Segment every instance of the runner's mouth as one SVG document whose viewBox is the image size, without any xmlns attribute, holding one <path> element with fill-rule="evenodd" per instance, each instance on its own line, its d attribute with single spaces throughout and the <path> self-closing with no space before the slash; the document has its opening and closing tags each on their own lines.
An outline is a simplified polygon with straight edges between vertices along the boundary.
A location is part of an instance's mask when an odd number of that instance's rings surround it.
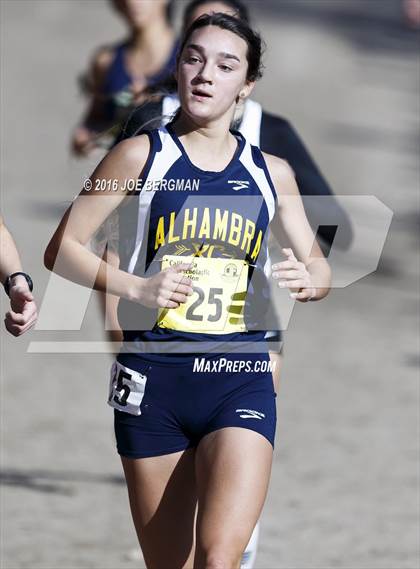
<svg viewBox="0 0 420 569">
<path fill-rule="evenodd" d="M 196 97 L 207 98 L 212 98 L 212 95 L 211 95 L 203 90 L 199 89 L 196 89 L 192 90 L 192 95 Z"/>
</svg>

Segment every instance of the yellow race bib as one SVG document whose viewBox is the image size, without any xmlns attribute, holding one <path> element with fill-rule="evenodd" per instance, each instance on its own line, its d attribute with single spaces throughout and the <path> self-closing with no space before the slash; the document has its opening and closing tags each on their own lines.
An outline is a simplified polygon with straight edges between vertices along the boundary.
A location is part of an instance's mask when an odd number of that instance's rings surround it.
<svg viewBox="0 0 420 569">
<path fill-rule="evenodd" d="M 191 279 L 194 292 L 185 303 L 174 309 L 159 309 L 158 326 L 169 329 L 190 332 L 218 334 L 223 334 L 246 331 L 246 326 L 244 320 L 244 309 L 248 278 L 248 263 L 243 260 L 197 257 L 186 257 L 167 255 L 162 258 L 162 270 L 181 263 L 192 263 L 191 268 L 182 273 Z"/>
</svg>

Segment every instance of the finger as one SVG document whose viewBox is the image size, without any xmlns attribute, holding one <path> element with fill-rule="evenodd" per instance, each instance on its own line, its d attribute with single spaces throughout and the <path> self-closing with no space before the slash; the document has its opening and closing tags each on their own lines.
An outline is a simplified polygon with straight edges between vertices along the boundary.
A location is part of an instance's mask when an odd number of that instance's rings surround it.
<svg viewBox="0 0 420 569">
<path fill-rule="evenodd" d="M 193 283 L 191 279 L 184 275 L 180 274 L 175 274 L 174 277 L 174 282 L 190 287 L 194 284 Z"/>
<path fill-rule="evenodd" d="M 25 303 L 22 311 L 21 312 L 22 315 L 27 319 L 31 318 L 35 313 L 36 315 L 37 309 L 35 304 L 32 300 L 32 302 L 27 302 Z"/>
<path fill-rule="evenodd" d="M 302 288 L 306 286 L 307 286 L 307 282 L 306 282 L 302 279 L 298 279 L 294 280 L 280 281 L 279 280 L 278 285 L 280 288 Z"/>
<path fill-rule="evenodd" d="M 162 295 L 157 298 L 157 303 L 160 308 L 178 308 L 179 304 L 178 303 L 171 300 L 167 297 Z M 170 294 L 168 291 L 168 295 Z"/>
<path fill-rule="evenodd" d="M 192 284 L 188 284 L 191 281 L 187 280 L 186 282 L 187 284 L 181 284 L 182 279 L 177 279 L 178 275 L 172 274 L 167 277 L 162 283 L 164 291 L 169 291 L 170 294 L 176 291 L 181 292 L 186 295 L 187 293 L 191 295 L 193 293 L 193 289 Z"/>
<path fill-rule="evenodd" d="M 170 300 L 171 300 L 178 303 L 183 303 L 187 302 L 188 298 L 188 296 L 177 292 L 173 292 L 171 295 Z"/>
<path fill-rule="evenodd" d="M 38 316 L 38 314 L 36 310 L 35 311 L 31 310 L 31 312 L 26 315 L 26 320 L 27 324 L 24 325 L 26 326 L 31 326 L 36 323 Z"/>
<path fill-rule="evenodd" d="M 301 271 L 295 269 L 292 269 L 284 271 L 279 271 L 272 273 L 272 277 L 277 280 L 278 279 L 292 279 L 303 278 L 304 276 Z"/>
<path fill-rule="evenodd" d="M 298 292 L 290 293 L 290 296 L 295 299 L 307 301 L 314 297 L 315 293 L 314 289 L 312 288 L 306 288 Z"/>
<path fill-rule="evenodd" d="M 171 300 L 167 300 L 164 306 L 162 307 L 167 308 L 175 309 L 179 307 L 179 303 L 175 302 Z"/>
<path fill-rule="evenodd" d="M 18 311 L 10 310 L 6 316 L 8 316 L 10 321 L 16 324 L 20 325 L 24 325 L 27 323 L 37 319 L 37 310 L 36 306 L 34 302 L 30 302 L 25 305 L 22 311 Z"/>
<path fill-rule="evenodd" d="M 32 294 L 28 288 L 20 287 L 13 287 L 10 292 L 10 296 L 13 301 L 20 302 L 30 302 L 34 300 L 34 298 Z"/>
<path fill-rule="evenodd" d="M 36 321 L 31 321 L 26 324 L 27 325 L 21 326 L 9 323 L 7 323 L 6 328 L 8 328 L 11 333 L 15 336 L 19 336 L 24 334 L 27 331 L 34 326 L 35 322 Z"/>
<path fill-rule="evenodd" d="M 298 262 L 295 260 L 287 260 L 276 264 L 272 266 L 272 271 L 275 271 L 287 269 L 296 269 L 298 266 Z"/>
<path fill-rule="evenodd" d="M 24 302 L 19 301 L 19 300 L 14 299 L 10 301 L 10 307 L 11 311 L 15 313 L 20 314 L 23 312 Z"/>
<path fill-rule="evenodd" d="M 27 322 L 27 318 L 23 314 L 15 312 L 11 310 L 6 313 L 6 319 L 11 323 L 18 325 L 23 325 Z"/>
<path fill-rule="evenodd" d="M 292 249 L 290 248 L 282 248 L 282 252 L 288 257 L 292 259 L 296 260 L 296 258 L 294 254 Z"/>
<path fill-rule="evenodd" d="M 7 315 L 4 321 L 6 329 L 14 336 L 18 336 L 22 334 L 34 324 L 34 322 L 28 322 L 23 325 L 16 324 L 10 317 L 11 316 Z"/>
<path fill-rule="evenodd" d="M 299 298 L 312 298 L 317 295 L 316 294 L 316 288 L 313 286 L 307 284 L 309 283 L 306 283 L 299 291 L 295 291 L 299 294 Z"/>
<path fill-rule="evenodd" d="M 192 262 L 188 263 L 181 263 L 175 266 L 176 267 L 171 267 L 175 272 L 179 273 L 183 271 L 185 271 L 191 268 L 192 266 Z"/>
<path fill-rule="evenodd" d="M 32 294 L 29 289 L 20 289 L 19 292 L 20 299 L 26 302 L 33 302 L 34 298 Z"/>
<path fill-rule="evenodd" d="M 33 328 L 36 323 L 36 318 L 34 318 L 30 320 L 25 326 L 21 327 L 21 331 L 20 333 L 22 334 L 26 332 L 30 329 Z"/>
<path fill-rule="evenodd" d="M 18 336 L 19 335 L 19 331 L 18 327 L 12 324 L 5 319 L 4 321 L 6 329 L 10 333 L 14 336 Z"/>
<path fill-rule="evenodd" d="M 175 283 L 176 287 L 175 285 L 174 292 L 176 292 L 181 293 L 189 296 L 193 294 L 193 290 L 191 286 L 183 285 L 184 284 Z"/>
</svg>

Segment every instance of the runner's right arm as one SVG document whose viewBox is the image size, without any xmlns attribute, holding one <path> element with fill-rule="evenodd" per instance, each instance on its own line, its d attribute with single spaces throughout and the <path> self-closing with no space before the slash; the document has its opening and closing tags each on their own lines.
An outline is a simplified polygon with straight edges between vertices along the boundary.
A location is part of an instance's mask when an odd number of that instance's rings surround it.
<svg viewBox="0 0 420 569">
<path fill-rule="evenodd" d="M 149 138 L 146 134 L 122 142 L 112 149 L 97 167 L 90 178 L 92 191 L 83 190 L 65 213 L 45 252 L 44 261 L 46 268 L 73 282 L 152 307 L 177 308 L 179 303 L 187 301 L 187 295 L 192 294 L 191 281 L 182 275 L 181 271 L 188 266 L 181 265 L 177 268 L 163 271 L 149 278 L 142 278 L 124 271 L 107 263 L 88 249 L 87 244 L 94 234 L 111 213 L 131 197 L 124 189 L 127 180 L 137 180 L 142 172 L 150 150 Z M 116 185 L 116 190 L 96 191 L 98 181 L 104 181 L 105 187 Z"/>
</svg>

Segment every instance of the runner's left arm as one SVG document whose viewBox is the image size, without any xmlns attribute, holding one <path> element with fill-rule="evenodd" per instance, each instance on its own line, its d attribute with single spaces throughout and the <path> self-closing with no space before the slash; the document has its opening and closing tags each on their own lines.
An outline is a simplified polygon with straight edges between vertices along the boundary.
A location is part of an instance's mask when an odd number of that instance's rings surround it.
<svg viewBox="0 0 420 569">
<path fill-rule="evenodd" d="M 278 208 L 272 224 L 273 233 L 280 243 L 289 245 L 282 250 L 288 259 L 272 266 L 272 277 L 278 281 L 279 286 L 291 289 L 293 298 L 305 302 L 309 300 L 319 300 L 327 295 L 330 289 L 331 281 L 331 272 L 328 264 L 316 240 L 315 236 L 306 216 L 302 201 L 292 170 L 286 162 L 274 156 L 264 154 L 278 197 Z"/>
</svg>

